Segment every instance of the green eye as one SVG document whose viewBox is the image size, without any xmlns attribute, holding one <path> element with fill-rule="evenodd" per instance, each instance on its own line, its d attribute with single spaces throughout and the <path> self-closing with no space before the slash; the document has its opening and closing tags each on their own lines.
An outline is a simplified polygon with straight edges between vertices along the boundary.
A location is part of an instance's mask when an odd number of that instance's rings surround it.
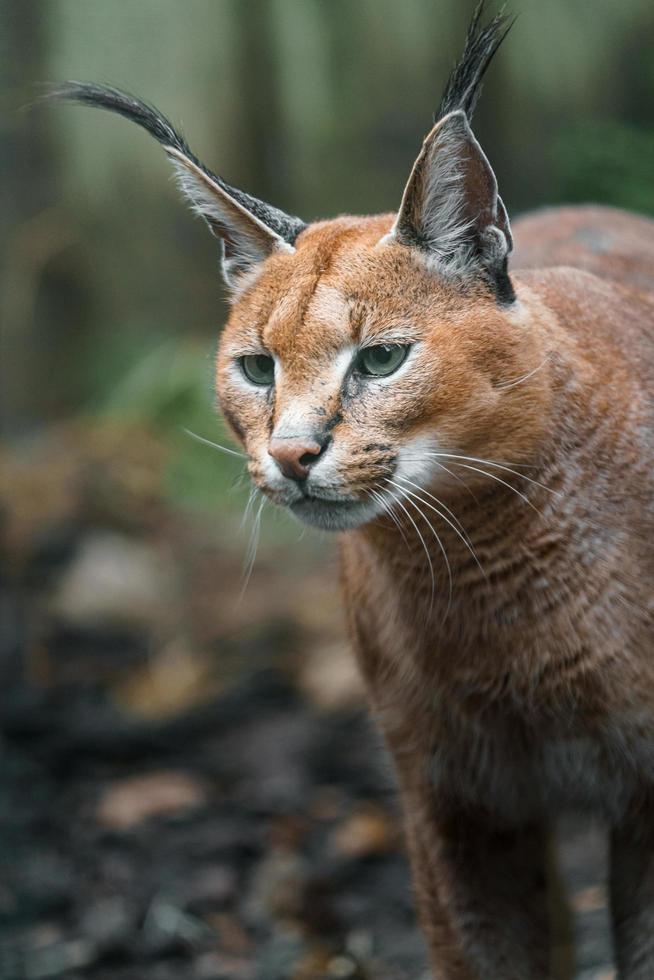
<svg viewBox="0 0 654 980">
<path fill-rule="evenodd" d="M 268 355 L 260 354 L 254 355 L 245 355 L 240 359 L 243 372 L 248 380 L 254 384 L 262 386 L 269 386 L 273 384 L 274 380 L 274 363 L 273 358 Z"/>
<path fill-rule="evenodd" d="M 409 345 L 401 344 L 390 344 L 386 345 L 377 345 L 365 348 L 358 354 L 356 365 L 357 369 L 361 374 L 379 377 L 388 376 L 398 369 L 405 359 L 409 350 Z"/>
</svg>

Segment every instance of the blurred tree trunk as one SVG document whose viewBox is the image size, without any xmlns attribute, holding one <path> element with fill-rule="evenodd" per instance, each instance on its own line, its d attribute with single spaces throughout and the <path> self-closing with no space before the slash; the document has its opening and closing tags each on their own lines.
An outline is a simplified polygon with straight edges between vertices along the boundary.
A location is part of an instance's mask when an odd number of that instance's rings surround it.
<svg viewBox="0 0 654 980">
<path fill-rule="evenodd" d="M 2 429 L 16 430 L 31 401 L 29 369 L 36 355 L 37 339 L 34 335 L 34 323 L 30 314 L 33 265 L 37 261 L 31 236 L 31 227 L 48 203 L 48 189 L 50 170 L 43 113 L 20 111 L 38 81 L 44 78 L 45 45 L 44 8 L 29 0 L 5 0 L 0 6 L 0 36 L 3 40 L 3 63 L 8 74 L 3 87 L 8 96 L 2 123 L 2 142 L 4 150 L 0 158 L 0 184 L 3 188 L 2 219 L 4 224 L 2 308 L 3 314 L 2 399 Z"/>
<path fill-rule="evenodd" d="M 1 212 L 5 226 L 2 238 L 2 290 L 0 299 L 3 328 L 0 387 L 2 430 L 7 434 L 16 434 L 33 426 L 53 400 L 63 381 L 52 368 L 51 356 L 61 338 L 53 337 L 54 304 L 61 301 L 58 275 L 47 275 L 50 264 L 72 241 L 71 230 L 55 203 L 55 180 L 56 162 L 50 130 L 51 119 L 48 111 L 31 105 L 42 89 L 43 82 L 48 79 L 47 56 L 51 7 L 36 0 L 4 0 L 0 5 L 0 37 L 3 48 L 2 59 L 6 74 L 3 87 L 5 103 L 1 126 L 0 184 L 3 189 Z"/>
<path fill-rule="evenodd" d="M 284 197 L 291 197 L 287 184 L 288 174 L 283 154 L 284 135 L 275 47 L 276 38 L 272 23 L 274 10 L 269 0 L 235 0 L 233 7 L 234 22 L 236 27 L 237 49 L 235 53 L 236 73 L 241 89 L 241 104 L 244 110 L 241 115 L 239 133 L 244 164 L 242 186 L 265 200 L 283 207 L 283 202 L 271 200 L 282 186 Z"/>
</svg>

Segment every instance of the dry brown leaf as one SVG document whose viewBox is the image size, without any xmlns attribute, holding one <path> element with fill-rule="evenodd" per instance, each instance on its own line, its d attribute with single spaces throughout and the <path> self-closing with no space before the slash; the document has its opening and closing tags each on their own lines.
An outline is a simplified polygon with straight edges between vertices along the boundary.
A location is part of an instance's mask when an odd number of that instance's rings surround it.
<svg viewBox="0 0 654 980">
<path fill-rule="evenodd" d="M 332 844 L 338 852 L 351 858 L 364 858 L 372 855 L 384 853 L 392 849 L 397 844 L 397 829 L 387 813 L 376 807 L 369 806 L 354 812 L 333 831 Z"/>
<path fill-rule="evenodd" d="M 588 887 L 573 894 L 572 899 L 572 905 L 576 912 L 584 913 L 595 911 L 606 907 L 607 903 L 607 894 L 606 889 L 602 886 L 598 885 Z"/>
<path fill-rule="evenodd" d="M 100 824 L 114 830 L 127 830 L 152 818 L 164 816 L 203 806 L 207 800 L 207 789 L 203 781 L 188 773 L 171 770 L 148 773 L 132 777 L 110 784 L 97 805 L 96 815 Z"/>
</svg>

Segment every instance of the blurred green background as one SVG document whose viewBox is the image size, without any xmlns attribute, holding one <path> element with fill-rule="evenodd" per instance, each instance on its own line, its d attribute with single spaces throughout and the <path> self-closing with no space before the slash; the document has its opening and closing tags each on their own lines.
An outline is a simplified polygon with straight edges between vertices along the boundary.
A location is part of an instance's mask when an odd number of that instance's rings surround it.
<svg viewBox="0 0 654 980">
<path fill-rule="evenodd" d="M 223 434 L 212 410 L 211 360 L 226 309 L 213 240 L 179 200 L 160 148 L 134 126 L 103 113 L 66 106 L 28 107 L 44 82 L 73 78 L 113 82 L 155 103 L 181 127 L 198 156 L 229 181 L 305 219 L 394 209 L 450 67 L 461 48 L 473 3 L 450 0 L 286 0 L 111 0 L 2 0 L 0 18 L 4 70 L 1 174 L 3 189 L 3 420 L 8 436 L 19 437 L 72 414 L 120 418 L 155 426 L 171 448 L 165 491 L 190 506 L 243 506 L 243 493 L 230 493 L 237 467 L 181 435 L 182 426 L 219 441 Z M 651 56 L 654 16 L 651 0 L 523 0 L 512 5 L 519 19 L 489 74 L 475 128 L 494 166 L 510 213 L 561 201 L 593 200 L 654 213 L 654 61 Z"/>
</svg>

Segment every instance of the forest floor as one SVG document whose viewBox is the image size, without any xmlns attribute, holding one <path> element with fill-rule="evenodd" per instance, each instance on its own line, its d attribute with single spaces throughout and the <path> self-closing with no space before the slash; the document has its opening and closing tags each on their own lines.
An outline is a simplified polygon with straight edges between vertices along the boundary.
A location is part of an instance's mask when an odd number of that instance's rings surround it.
<svg viewBox="0 0 654 980">
<path fill-rule="evenodd" d="M 150 435 L 65 427 L 1 460 L 3 584 L 0 682 L 0 980 L 320 980 L 421 980 L 428 977 L 424 945 L 417 929 L 390 765 L 370 720 L 342 630 L 334 562 L 326 547 L 268 543 L 241 598 L 243 544 L 224 523 L 183 513 L 160 496 L 162 457 Z M 599 834 L 565 826 L 562 866 L 577 916 L 578 976 L 588 980 L 610 980 L 605 889 L 588 870 L 603 860 Z"/>
</svg>

